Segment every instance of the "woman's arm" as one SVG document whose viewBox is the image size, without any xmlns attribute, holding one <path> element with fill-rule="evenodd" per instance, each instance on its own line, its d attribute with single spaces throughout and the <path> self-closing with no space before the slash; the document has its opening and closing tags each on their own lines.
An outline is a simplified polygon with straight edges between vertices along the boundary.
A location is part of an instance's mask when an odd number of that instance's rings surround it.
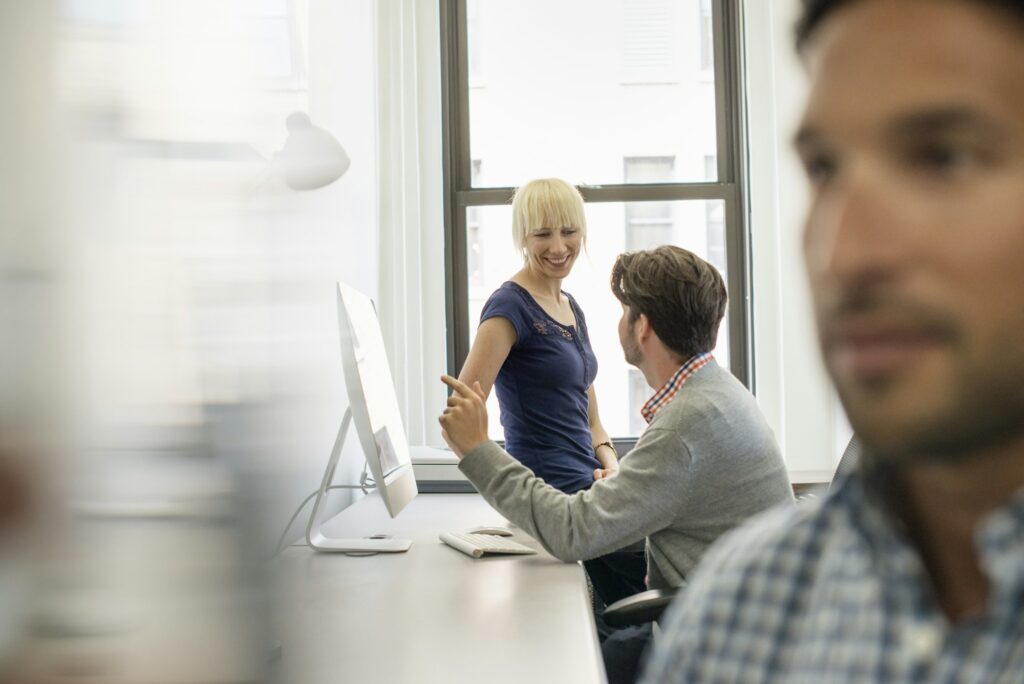
<svg viewBox="0 0 1024 684">
<path fill-rule="evenodd" d="M 515 329 L 510 321 L 500 316 L 487 319 L 479 325 L 474 342 L 460 373 L 458 379 L 470 387 L 477 380 L 488 397 L 497 375 L 517 338 Z"/>
<path fill-rule="evenodd" d="M 600 419 L 594 387 L 591 385 L 588 389 L 588 397 L 589 401 L 588 416 L 596 457 L 601 465 L 601 469 L 596 469 L 594 473 L 594 479 L 598 480 L 612 475 L 618 470 L 618 456 L 614 448 L 611 444 L 611 440 Z"/>
</svg>

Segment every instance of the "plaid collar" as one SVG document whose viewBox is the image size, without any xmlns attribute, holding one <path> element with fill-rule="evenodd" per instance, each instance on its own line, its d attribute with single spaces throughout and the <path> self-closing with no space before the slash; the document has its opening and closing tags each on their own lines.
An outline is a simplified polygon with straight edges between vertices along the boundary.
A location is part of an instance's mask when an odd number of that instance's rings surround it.
<svg viewBox="0 0 1024 684">
<path fill-rule="evenodd" d="M 886 579 L 885 586 L 893 590 L 892 604 L 904 603 L 919 614 L 935 612 L 934 599 L 927 587 L 929 583 L 918 551 L 911 544 L 902 523 L 889 512 L 882 489 L 889 484 L 878 480 L 892 477 L 891 473 L 861 467 L 836 483 L 849 524 L 867 544 L 874 556 L 873 563 Z M 980 521 L 974 533 L 980 563 L 991 584 L 992 593 L 999 596 L 1003 605 L 1024 605 L 1024 488 L 1015 494 L 1009 502 Z"/>
<path fill-rule="evenodd" d="M 641 409 L 641 413 L 647 423 L 650 423 L 660 410 L 665 406 L 670 403 L 684 383 L 698 370 L 714 359 L 709 351 L 692 357 L 681 366 L 672 376 L 644 405 Z"/>
</svg>

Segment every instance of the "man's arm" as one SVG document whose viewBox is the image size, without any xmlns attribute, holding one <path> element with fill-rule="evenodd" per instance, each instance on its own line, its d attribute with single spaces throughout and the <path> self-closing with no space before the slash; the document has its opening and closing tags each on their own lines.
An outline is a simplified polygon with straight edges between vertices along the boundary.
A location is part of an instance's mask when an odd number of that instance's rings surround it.
<svg viewBox="0 0 1024 684">
<path fill-rule="evenodd" d="M 588 490 L 569 496 L 551 487 L 487 438 L 487 415 L 482 392 L 446 376 L 443 380 L 454 390 L 440 419 L 443 437 L 461 459 L 459 467 L 492 506 L 539 541 L 552 555 L 567 561 L 592 558 L 626 546 L 667 527 L 675 520 L 680 505 L 688 498 L 687 472 L 689 453 L 679 435 L 669 430 L 647 429 L 628 458 L 624 459 L 616 476 L 597 482 Z"/>
</svg>

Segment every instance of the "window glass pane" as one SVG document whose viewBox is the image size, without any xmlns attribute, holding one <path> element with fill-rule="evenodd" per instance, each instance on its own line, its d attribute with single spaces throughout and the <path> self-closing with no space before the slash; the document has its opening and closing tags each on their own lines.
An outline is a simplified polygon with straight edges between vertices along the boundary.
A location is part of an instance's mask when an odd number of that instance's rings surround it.
<svg viewBox="0 0 1024 684">
<path fill-rule="evenodd" d="M 713 35 L 713 17 L 712 13 L 711 0 L 700 0 L 700 23 L 701 69 L 708 71 L 713 70 L 714 58 Z"/>
<path fill-rule="evenodd" d="M 644 426 L 638 410 L 655 390 L 647 387 L 641 375 L 625 362 L 617 334 L 621 306 L 610 291 L 609 278 L 613 261 L 623 251 L 653 248 L 661 244 L 677 244 L 711 261 L 726 276 L 724 221 L 724 204 L 721 200 L 691 201 L 628 203 L 591 203 L 586 205 L 588 228 L 588 249 L 578 259 L 563 289 L 573 294 L 584 311 L 599 364 L 596 386 L 602 419 L 611 435 L 621 437 L 639 435 Z M 522 267 L 522 261 L 512 244 L 510 206 L 470 207 L 475 219 L 467 223 L 467 246 L 471 265 L 474 259 L 486 264 L 486 269 L 469 269 L 469 324 L 471 340 L 474 336 L 483 304 L 493 291 Z M 729 368 L 728 319 L 721 323 L 715 355 L 722 367 Z M 493 392 L 489 401 L 491 437 L 499 440 L 502 435 L 496 399 Z M 638 223 L 635 217 L 653 215 L 652 206 L 660 207 L 662 222 L 655 228 L 645 220 Z"/>
<path fill-rule="evenodd" d="M 468 77 L 470 85 L 482 85 L 484 81 L 484 74 L 481 53 L 481 45 L 484 40 L 483 31 L 480 22 L 480 4 L 489 0 L 467 0 L 466 4 L 467 24 L 467 47 Z"/>
<path fill-rule="evenodd" d="M 715 78 L 712 64 L 705 64 L 712 37 L 699 0 L 470 0 L 468 11 L 470 138 L 471 158 L 487 160 L 487 175 L 474 182 L 474 187 L 515 187 L 532 178 L 558 176 L 577 184 L 618 184 L 624 182 L 704 182 L 706 157 L 716 155 Z M 672 159 L 671 167 L 656 180 L 644 181 L 641 169 L 634 178 L 624 178 L 622 159 Z"/>
<path fill-rule="evenodd" d="M 642 245 L 671 243 L 672 239 L 672 201 L 653 201 L 626 204 L 626 250 L 644 249 Z M 675 164 L 675 157 L 627 157 L 624 162 L 624 182 L 629 183 L 658 183 L 671 181 Z"/>
</svg>

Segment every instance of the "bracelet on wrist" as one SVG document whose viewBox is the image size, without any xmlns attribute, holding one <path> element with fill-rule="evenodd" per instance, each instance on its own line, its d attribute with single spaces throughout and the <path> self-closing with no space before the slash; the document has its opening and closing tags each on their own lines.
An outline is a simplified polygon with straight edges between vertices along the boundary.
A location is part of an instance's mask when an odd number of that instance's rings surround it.
<svg viewBox="0 0 1024 684">
<path fill-rule="evenodd" d="M 613 450 L 617 457 L 618 453 L 614 445 L 611 441 L 605 441 L 594 445 L 593 444 L 593 448 L 595 452 L 602 446 L 607 446 Z"/>
</svg>

